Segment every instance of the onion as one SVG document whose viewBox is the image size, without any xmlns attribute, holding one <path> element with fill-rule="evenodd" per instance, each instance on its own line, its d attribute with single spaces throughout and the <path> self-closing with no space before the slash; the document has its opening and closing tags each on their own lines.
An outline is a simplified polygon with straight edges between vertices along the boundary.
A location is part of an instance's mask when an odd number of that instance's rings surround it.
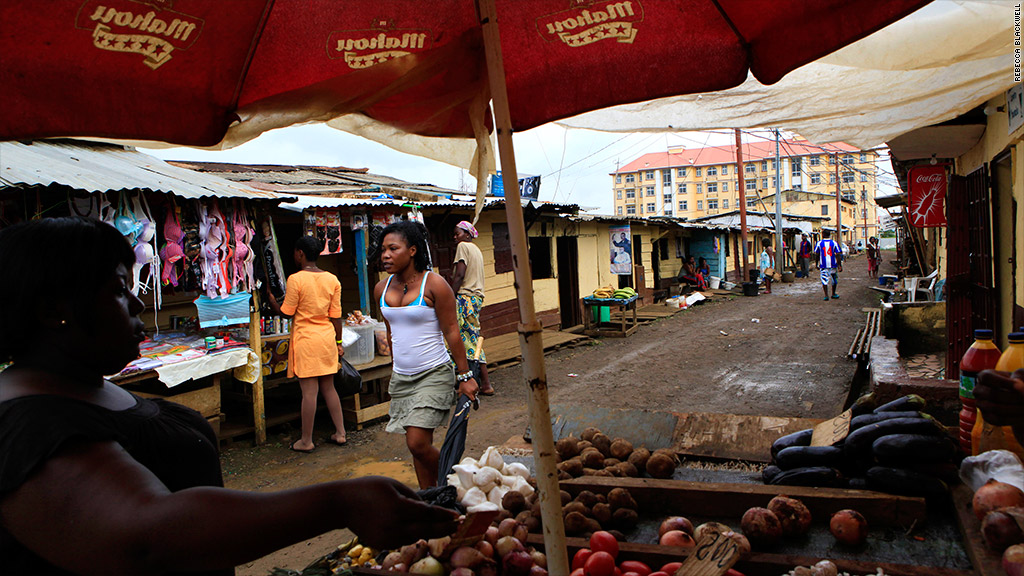
<svg viewBox="0 0 1024 576">
<path fill-rule="evenodd" d="M 495 545 L 500 537 L 498 528 L 493 526 L 489 526 L 486 531 L 483 538 L 493 546 Z"/>
<path fill-rule="evenodd" d="M 498 576 L 497 567 L 496 563 L 485 563 L 480 566 L 476 571 L 477 576 Z"/>
<path fill-rule="evenodd" d="M 692 536 L 695 541 L 700 541 L 705 535 L 711 531 L 717 531 L 718 533 L 722 533 L 732 531 L 732 529 L 726 525 L 715 522 L 707 522 L 696 527 L 693 532 Z"/>
<path fill-rule="evenodd" d="M 420 574 L 426 576 L 444 576 L 445 572 L 444 568 L 438 560 L 428 555 L 423 558 L 414 564 L 409 568 L 409 572 L 413 574 Z"/>
<path fill-rule="evenodd" d="M 548 576 L 548 571 L 544 568 L 537 565 L 533 565 L 530 569 L 529 576 Z"/>
<path fill-rule="evenodd" d="M 399 564 L 395 564 L 390 571 L 403 573 L 408 572 L 408 568 L 406 564 L 402 563 L 397 563 Z"/>
<path fill-rule="evenodd" d="M 461 568 L 457 568 L 453 569 L 449 576 L 475 576 L 473 571 L 468 568 L 463 567 Z"/>
<path fill-rule="evenodd" d="M 440 559 L 444 559 L 444 553 L 451 541 L 451 536 L 444 536 L 446 537 L 428 540 L 427 544 L 428 546 L 429 554 L 434 557 Z"/>
<path fill-rule="evenodd" d="M 837 576 L 838 572 L 837 566 L 832 562 L 828 560 L 822 560 L 811 567 L 812 576 Z"/>
<path fill-rule="evenodd" d="M 512 536 L 516 524 L 516 520 L 512 518 L 508 518 L 501 521 L 498 526 L 498 532 L 499 538 L 507 536 Z"/>
<path fill-rule="evenodd" d="M 397 551 L 393 551 L 388 554 L 385 558 L 381 565 L 384 570 L 390 571 L 400 562 L 402 558 L 402 554 Z"/>
<path fill-rule="evenodd" d="M 546 555 L 542 552 L 535 550 L 531 550 L 530 553 L 534 563 L 537 566 L 546 569 L 547 565 Z"/>
<path fill-rule="evenodd" d="M 1024 576 L 1024 544 L 1017 544 L 1006 549 L 1002 558 L 1002 567 L 1008 576 Z"/>
<path fill-rule="evenodd" d="M 526 551 L 520 540 L 512 536 L 506 536 L 499 539 L 495 547 L 499 557 L 504 558 L 509 552 L 518 551 Z"/>
<path fill-rule="evenodd" d="M 694 530 L 693 524 L 688 519 L 678 516 L 667 518 L 662 522 L 659 528 L 659 537 L 672 530 L 677 530 L 685 532 L 692 535 Z"/>
<path fill-rule="evenodd" d="M 973 498 L 972 505 L 976 516 L 979 521 L 983 520 L 986 514 L 999 508 L 1008 507 L 1024 507 L 1024 492 L 1015 486 L 990 479 L 987 483 L 978 489 Z"/>
<path fill-rule="evenodd" d="M 473 546 L 479 551 L 487 558 L 494 558 L 494 547 L 489 541 L 485 540 L 481 540 Z"/>
<path fill-rule="evenodd" d="M 1002 551 L 1012 545 L 1024 543 L 1024 530 L 1020 527 L 1024 526 L 1024 508 L 1014 507 L 1008 507 L 989 512 L 982 521 L 981 530 L 983 538 L 990 548 L 996 551 Z"/>
<path fill-rule="evenodd" d="M 504 576 L 528 576 L 533 566 L 533 560 L 530 554 L 524 550 L 514 550 L 503 556 Z"/>
<path fill-rule="evenodd" d="M 463 546 L 455 550 L 451 556 L 450 563 L 453 568 L 467 568 L 474 569 L 481 564 L 489 561 L 493 561 L 479 551 L 475 548 L 467 546 Z"/>
</svg>

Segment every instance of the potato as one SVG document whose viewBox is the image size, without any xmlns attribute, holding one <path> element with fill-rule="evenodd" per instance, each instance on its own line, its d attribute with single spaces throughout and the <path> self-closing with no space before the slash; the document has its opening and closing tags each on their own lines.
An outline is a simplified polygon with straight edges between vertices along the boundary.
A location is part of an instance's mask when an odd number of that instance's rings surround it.
<svg viewBox="0 0 1024 576">
<path fill-rule="evenodd" d="M 592 468 L 596 469 L 603 468 L 604 464 L 604 457 L 602 453 L 596 449 L 591 448 L 584 451 L 581 455 L 583 466 L 587 468 Z"/>
<path fill-rule="evenodd" d="M 604 467 L 604 471 L 609 473 L 615 477 L 624 477 L 624 472 L 616 466 Z"/>
<path fill-rule="evenodd" d="M 646 464 L 646 470 L 648 474 L 654 478 L 667 479 L 672 477 L 677 464 L 668 456 L 662 453 L 656 453 L 651 455 Z"/>
<path fill-rule="evenodd" d="M 611 508 L 607 503 L 597 503 L 593 504 L 592 513 L 593 517 L 603 525 L 601 526 L 606 526 L 611 521 L 613 513 Z"/>
<path fill-rule="evenodd" d="M 588 507 L 589 508 L 593 507 L 598 501 L 596 494 L 591 491 L 587 490 L 583 490 L 576 496 L 575 501 L 579 502 Z"/>
<path fill-rule="evenodd" d="M 586 525 L 584 529 L 584 534 L 591 534 L 598 531 L 602 530 L 602 527 L 598 521 L 592 518 L 585 518 Z"/>
<path fill-rule="evenodd" d="M 502 498 L 501 504 L 503 508 L 514 514 L 517 514 L 526 508 L 526 497 L 521 493 L 510 489 Z"/>
<path fill-rule="evenodd" d="M 578 512 L 587 516 L 589 516 L 591 513 L 589 508 L 583 504 L 579 502 L 571 502 L 562 507 L 563 515 L 565 516 L 573 512 Z"/>
<path fill-rule="evenodd" d="M 573 478 L 574 477 L 567 472 L 563 470 L 558 470 L 558 480 L 560 481 L 565 480 L 569 480 Z"/>
<path fill-rule="evenodd" d="M 600 494 L 600 493 L 596 495 L 597 497 L 597 502 L 602 503 L 607 503 L 607 498 L 605 494 Z"/>
<path fill-rule="evenodd" d="M 499 522 L 503 520 L 512 518 L 513 517 L 512 513 L 506 510 L 501 510 L 498 515 L 496 519 Z"/>
<path fill-rule="evenodd" d="M 614 475 L 607 469 L 601 469 L 596 471 L 595 470 L 594 476 L 607 477 L 613 477 Z"/>
<path fill-rule="evenodd" d="M 570 436 L 560 439 L 556 444 L 556 450 L 559 456 L 565 461 L 579 454 L 578 441 L 576 438 Z"/>
<path fill-rule="evenodd" d="M 518 523 L 525 523 L 528 518 L 532 518 L 532 514 L 530 510 L 524 510 L 520 512 L 515 516 L 515 521 Z"/>
<path fill-rule="evenodd" d="M 621 460 L 613 457 L 606 457 L 604 461 L 604 467 L 607 468 L 613 467 L 621 462 Z"/>
<path fill-rule="evenodd" d="M 810 527 L 812 518 L 808 509 L 801 501 L 782 495 L 778 495 L 769 502 L 768 507 L 778 518 L 781 524 L 783 536 L 797 536 L 806 534 Z"/>
<path fill-rule="evenodd" d="M 626 508 L 634 510 L 637 510 L 637 505 L 634 499 L 626 489 L 622 488 L 613 488 L 608 494 L 608 502 L 613 511 L 616 511 L 621 508 Z"/>
<path fill-rule="evenodd" d="M 578 477 L 582 475 L 582 471 L 585 465 L 582 459 L 578 457 L 574 457 L 564 461 L 557 466 L 559 470 L 565 471 L 568 474 L 573 477 Z"/>
<path fill-rule="evenodd" d="M 599 433 L 594 435 L 591 441 L 596 449 L 597 448 L 604 457 L 610 457 L 611 453 L 610 449 L 611 443 L 611 439 L 603 434 Z"/>
<path fill-rule="evenodd" d="M 663 454 L 669 457 L 673 461 L 676 466 L 680 465 L 680 461 L 677 453 L 673 450 L 665 448 L 655 450 L 653 454 Z"/>
<path fill-rule="evenodd" d="M 569 504 L 573 499 L 570 493 L 564 490 L 560 490 L 560 495 L 561 505 Z"/>
<path fill-rule="evenodd" d="M 582 433 L 580 438 L 584 441 L 590 442 L 595 435 L 600 433 L 600 430 L 594 427 L 587 427 Z"/>
<path fill-rule="evenodd" d="M 532 504 L 530 509 L 532 517 L 541 518 L 541 510 L 540 501 L 538 500 Z"/>
<path fill-rule="evenodd" d="M 623 473 L 624 476 L 629 477 L 639 477 L 639 472 L 636 466 L 631 463 L 627 461 L 619 463 L 617 466 Z"/>
<path fill-rule="evenodd" d="M 597 472 L 597 469 L 591 468 L 585 468 L 584 467 L 582 476 L 595 476 Z"/>
<path fill-rule="evenodd" d="M 565 516 L 564 524 L 566 534 L 579 534 L 585 531 L 586 527 L 588 526 L 587 517 L 578 512 L 572 512 Z"/>
<path fill-rule="evenodd" d="M 580 453 L 582 453 L 585 449 L 594 447 L 593 446 L 593 444 L 589 441 L 581 440 L 578 444 L 578 448 Z"/>
<path fill-rule="evenodd" d="M 526 497 L 526 501 L 529 506 L 532 506 L 539 498 L 539 492 L 535 492 Z"/>
<path fill-rule="evenodd" d="M 619 542 L 625 542 L 626 538 L 624 534 L 617 530 L 612 529 L 607 531 Z"/>
<path fill-rule="evenodd" d="M 634 465 L 639 470 L 645 470 L 647 462 L 652 453 L 645 448 L 641 447 L 636 449 L 628 456 L 628 461 Z"/>
<path fill-rule="evenodd" d="M 862 545 L 866 540 L 868 528 L 867 522 L 863 515 L 854 510 L 847 509 L 836 512 L 830 519 L 830 530 L 833 535 L 840 543 L 852 546 Z"/>
<path fill-rule="evenodd" d="M 747 509 L 741 520 L 741 528 L 744 535 L 753 543 L 763 545 L 771 545 L 777 542 L 782 536 L 782 526 L 777 516 L 770 509 L 759 507 Z"/>
<path fill-rule="evenodd" d="M 531 516 L 524 521 L 529 533 L 537 533 L 541 532 L 542 528 L 542 523 L 540 519 L 535 517 Z"/>
<path fill-rule="evenodd" d="M 612 441 L 610 448 L 611 456 L 617 458 L 620 460 L 626 460 L 633 451 L 633 445 L 627 440 L 621 438 L 617 438 Z"/>
<path fill-rule="evenodd" d="M 614 527 L 625 532 L 630 531 L 636 526 L 638 519 L 638 515 L 635 510 L 628 508 L 619 508 L 613 512 L 612 523 Z"/>
</svg>

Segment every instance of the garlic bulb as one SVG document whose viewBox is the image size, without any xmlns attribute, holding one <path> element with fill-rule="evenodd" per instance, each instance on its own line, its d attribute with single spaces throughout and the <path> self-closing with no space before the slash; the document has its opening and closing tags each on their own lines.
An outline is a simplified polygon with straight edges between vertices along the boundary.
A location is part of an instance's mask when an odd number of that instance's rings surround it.
<svg viewBox="0 0 1024 576">
<path fill-rule="evenodd" d="M 526 479 L 518 476 L 516 478 L 516 482 L 512 485 L 511 489 L 516 491 L 522 494 L 523 496 L 528 497 L 534 493 L 535 489 L 528 483 Z"/>
<path fill-rule="evenodd" d="M 489 492 L 500 482 L 501 478 L 500 472 L 493 468 L 487 467 L 482 467 L 473 476 L 473 485 L 477 486 L 485 493 Z"/>
<path fill-rule="evenodd" d="M 504 486 L 495 486 L 487 495 L 488 501 L 494 503 L 500 507 L 504 496 L 511 488 Z"/>
<path fill-rule="evenodd" d="M 475 485 L 473 478 L 475 474 L 479 469 L 475 464 L 461 464 L 453 466 L 453 469 L 458 478 L 461 485 L 467 489 Z"/>
<path fill-rule="evenodd" d="M 510 487 L 514 485 L 515 480 L 520 477 L 513 475 L 504 475 L 504 473 L 501 477 L 501 485 L 503 486 Z"/>
<path fill-rule="evenodd" d="M 458 463 L 461 465 L 469 465 L 477 467 L 479 467 L 479 463 L 475 460 L 472 458 L 467 456 L 467 457 L 462 458 L 462 460 Z"/>
<path fill-rule="evenodd" d="M 511 475 L 520 476 L 525 479 L 528 479 L 530 475 L 529 469 L 523 464 L 516 462 L 506 464 L 505 469 L 505 473 Z"/>
<path fill-rule="evenodd" d="M 461 485 L 461 483 L 456 473 L 452 473 L 446 477 L 447 485 L 451 486 L 455 486 L 457 487 Z"/>
<path fill-rule="evenodd" d="M 456 483 L 455 485 L 457 492 L 457 501 L 462 502 L 468 490 L 459 483 Z"/>
<path fill-rule="evenodd" d="M 474 486 L 474 487 L 468 489 L 461 502 L 464 505 L 468 508 L 482 503 L 487 502 L 486 493 L 479 488 Z"/>
<path fill-rule="evenodd" d="M 479 461 L 480 467 L 488 466 L 500 471 L 504 466 L 504 462 L 502 457 L 498 452 L 496 447 L 492 446 L 486 449 Z"/>
<path fill-rule="evenodd" d="M 472 506 L 467 506 L 467 512 L 471 513 L 496 511 L 500 511 L 500 507 L 489 501 L 484 501 L 483 503 Z"/>
</svg>

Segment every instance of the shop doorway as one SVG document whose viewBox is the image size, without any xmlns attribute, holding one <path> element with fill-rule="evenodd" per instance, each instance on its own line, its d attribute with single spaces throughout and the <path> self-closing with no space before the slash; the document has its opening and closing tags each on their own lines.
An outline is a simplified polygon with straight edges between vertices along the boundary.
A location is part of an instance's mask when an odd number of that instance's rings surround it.
<svg viewBox="0 0 1024 576">
<path fill-rule="evenodd" d="M 582 324 L 582 313 L 579 286 L 578 251 L 577 237 L 561 236 L 556 238 L 557 263 L 560 319 L 562 329 Z"/>
</svg>

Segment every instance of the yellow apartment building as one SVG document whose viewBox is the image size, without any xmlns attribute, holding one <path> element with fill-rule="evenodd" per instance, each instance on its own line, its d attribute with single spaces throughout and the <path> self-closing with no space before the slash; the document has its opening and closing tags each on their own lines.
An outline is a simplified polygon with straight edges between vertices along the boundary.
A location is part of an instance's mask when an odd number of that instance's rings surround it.
<svg viewBox="0 0 1024 576">
<path fill-rule="evenodd" d="M 666 216 L 690 219 L 713 215 L 737 209 L 739 200 L 739 177 L 735 145 L 698 148 L 670 147 L 667 151 L 647 153 L 627 163 L 611 174 L 613 185 L 613 211 L 616 216 Z M 840 210 L 845 241 L 855 243 L 877 235 L 879 222 L 875 202 L 879 153 L 873 150 L 859 150 L 845 143 L 831 143 L 819 146 L 799 138 L 780 140 L 780 169 L 784 213 L 828 217 L 821 225 L 834 230 L 836 225 L 836 196 L 837 180 L 842 196 Z M 742 144 L 743 177 L 747 206 L 753 209 L 774 211 L 774 197 L 776 186 L 775 141 L 764 140 Z"/>
</svg>

